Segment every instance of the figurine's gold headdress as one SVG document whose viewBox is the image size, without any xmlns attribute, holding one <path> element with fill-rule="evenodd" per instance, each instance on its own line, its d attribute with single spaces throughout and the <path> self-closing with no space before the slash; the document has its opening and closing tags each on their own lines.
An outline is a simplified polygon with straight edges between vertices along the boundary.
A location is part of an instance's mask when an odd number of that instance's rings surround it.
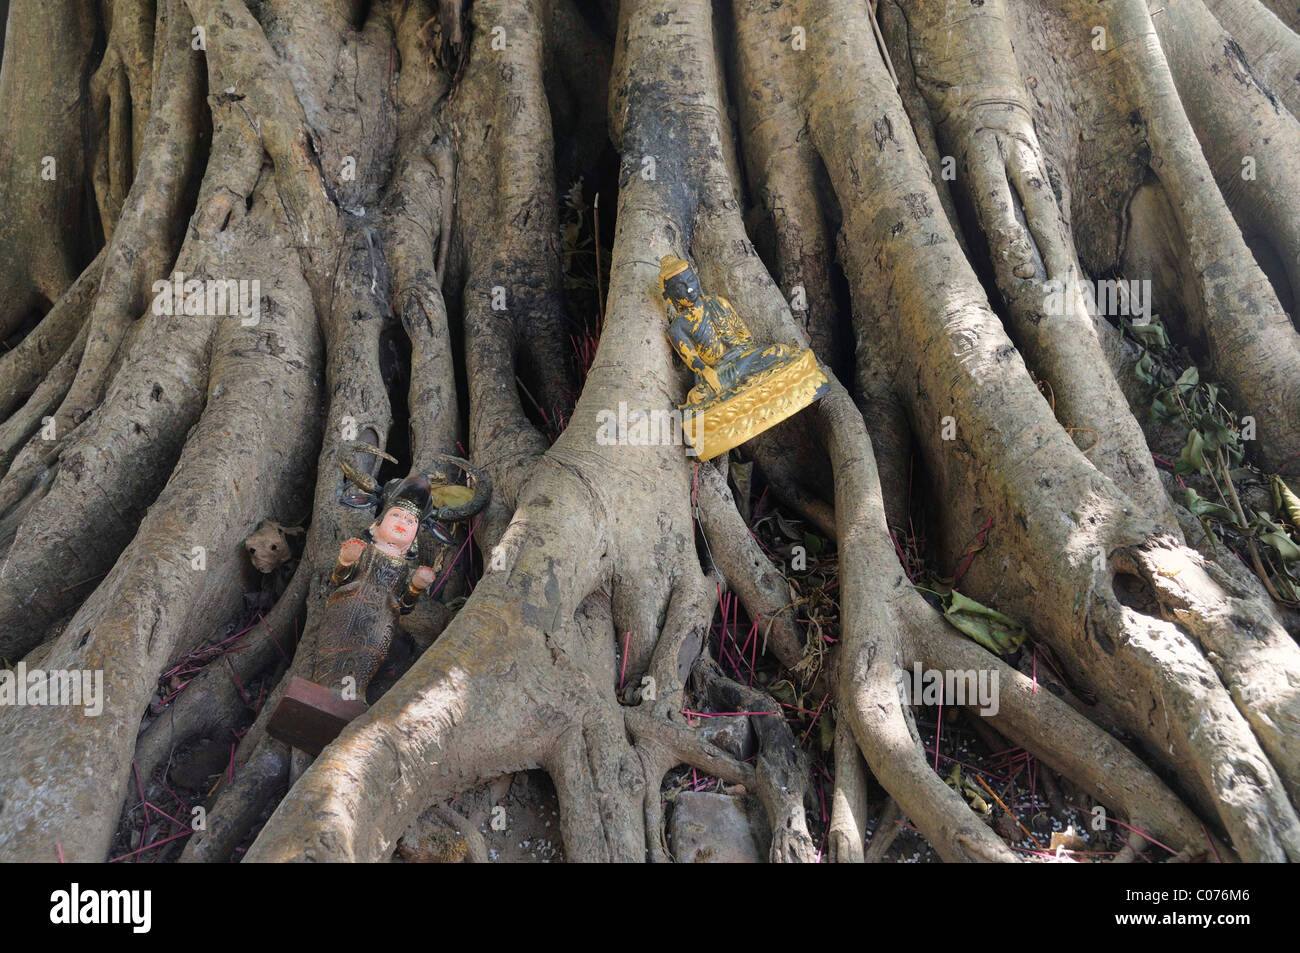
<svg viewBox="0 0 1300 953">
<path fill-rule="evenodd" d="M 659 284 L 662 293 L 668 280 L 690 268 L 689 262 L 673 255 L 666 255 L 661 260 L 659 275 Z"/>
<path fill-rule="evenodd" d="M 409 512 L 421 519 L 424 515 L 424 508 L 419 505 L 416 501 L 409 499 L 400 499 L 389 503 L 386 509 L 401 509 Z"/>
</svg>

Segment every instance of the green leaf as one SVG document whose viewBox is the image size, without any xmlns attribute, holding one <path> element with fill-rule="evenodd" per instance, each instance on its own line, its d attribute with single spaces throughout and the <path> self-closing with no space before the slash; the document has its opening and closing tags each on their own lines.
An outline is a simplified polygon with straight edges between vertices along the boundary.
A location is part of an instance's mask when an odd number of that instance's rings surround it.
<svg viewBox="0 0 1300 953">
<path fill-rule="evenodd" d="M 1230 509 L 1224 506 L 1202 498 L 1193 488 L 1187 487 L 1185 491 L 1185 507 L 1197 517 L 1208 517 L 1225 521 L 1234 525 L 1239 525 L 1235 515 Z"/>
<path fill-rule="evenodd" d="M 823 540 L 818 536 L 809 532 L 805 532 L 803 539 L 808 555 L 815 557 L 821 553 L 823 546 Z"/>
<path fill-rule="evenodd" d="M 1142 381 L 1151 386 L 1155 386 L 1157 383 L 1155 376 L 1154 362 L 1150 352 L 1145 350 L 1135 366 L 1135 372 Z"/>
<path fill-rule="evenodd" d="M 1294 562 L 1300 560 L 1300 547 L 1287 535 L 1280 531 L 1260 534 L 1260 539 L 1277 551 L 1280 558 L 1285 562 Z"/>
<path fill-rule="evenodd" d="M 1199 430 L 1191 429 L 1187 441 L 1175 466 L 1175 472 L 1183 475 L 1203 472 L 1204 466 L 1204 440 Z"/>
<path fill-rule="evenodd" d="M 1179 388 L 1181 394 L 1186 395 L 1191 391 L 1195 389 L 1199 382 L 1198 369 L 1194 366 L 1189 366 L 1182 374 L 1177 381 L 1175 386 Z"/>
<path fill-rule="evenodd" d="M 1272 583 L 1275 590 L 1282 598 L 1293 602 L 1300 601 L 1300 593 L 1291 578 L 1283 573 L 1276 573 L 1271 578 Z"/>
<path fill-rule="evenodd" d="M 1200 417 L 1199 426 L 1204 442 L 1204 452 L 1212 453 L 1220 449 L 1233 447 L 1237 442 L 1237 435 L 1223 423 L 1209 414 L 1205 414 Z"/>
<path fill-rule="evenodd" d="M 1147 346 L 1159 350 L 1167 348 L 1170 342 L 1164 327 L 1160 322 L 1153 320 L 1145 324 L 1130 324 L 1130 331 Z"/>
<path fill-rule="evenodd" d="M 1280 530 L 1260 534 L 1260 539 L 1275 550 L 1282 561 L 1288 563 L 1300 560 L 1300 547 L 1290 537 Z"/>
<path fill-rule="evenodd" d="M 1300 546 L 1293 541 L 1283 528 L 1261 513 L 1256 513 L 1256 519 L 1252 521 L 1252 526 L 1260 540 L 1275 550 L 1282 562 L 1286 563 L 1300 561 Z"/>
<path fill-rule="evenodd" d="M 1180 413 L 1176 407 L 1166 403 L 1158 397 L 1152 402 L 1152 410 L 1154 418 L 1158 421 L 1164 423 L 1170 423 L 1180 419 Z"/>
<path fill-rule="evenodd" d="M 1020 648 L 1027 636 L 1025 629 L 1010 617 L 986 607 L 953 589 L 944 598 L 945 608 L 944 615 L 953 626 L 973 640 L 995 654 L 1002 655 L 1011 654 Z"/>
</svg>

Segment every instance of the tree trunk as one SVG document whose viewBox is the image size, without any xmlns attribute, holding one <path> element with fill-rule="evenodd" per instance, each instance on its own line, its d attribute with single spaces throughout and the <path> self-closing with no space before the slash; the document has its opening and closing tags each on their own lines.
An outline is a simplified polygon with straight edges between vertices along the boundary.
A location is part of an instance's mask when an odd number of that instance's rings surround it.
<svg viewBox="0 0 1300 953">
<path fill-rule="evenodd" d="M 570 0 L 331 0 L 306 8 L 289 0 L 120 0 L 0 6 L 0 273 L 0 657 L 36 670 L 103 673 L 103 710 L 0 703 L 0 857 L 104 861 L 163 825 L 155 856 L 189 861 L 388 860 L 419 819 L 472 827 L 448 802 L 507 773 L 541 769 L 555 782 L 566 858 L 668 861 L 665 800 L 682 765 L 742 789 L 763 807 L 773 861 L 882 860 L 905 817 L 943 860 L 1014 861 L 1035 854 L 963 797 L 944 711 L 961 706 L 992 751 L 1003 740 L 1105 811 L 1119 861 L 1154 841 L 1174 854 L 1248 860 L 1300 860 L 1299 546 L 1285 488 L 1300 459 L 1300 164 L 1300 41 L 1294 3 L 1231 0 L 981 0 L 633 0 L 589 6 Z M 400 621 L 416 657 L 314 760 L 266 733 L 290 676 L 310 677 L 340 544 L 364 533 L 373 515 L 340 505 L 345 465 L 375 481 L 438 470 L 443 454 L 466 455 L 492 482 L 491 504 L 438 560 L 438 597 Z M 727 455 L 702 463 L 670 439 L 609 438 L 609 419 L 676 410 L 691 377 L 669 347 L 657 269 L 667 254 L 690 259 L 707 294 L 728 298 L 758 342 L 811 347 L 830 383 L 817 404 Z M 1001 657 L 952 626 L 961 597 L 1022 622 L 1030 641 Z M 306 529 L 296 563 L 261 581 L 242 542 L 264 520 Z M 900 690 L 918 669 L 993 678 L 997 704 Z M 744 712 L 758 739 L 753 764 L 714 744 L 689 713 Z M 203 747 L 224 756 L 220 784 L 172 790 L 177 768 Z M 191 827 L 157 807 L 166 796 L 205 819 Z"/>
</svg>

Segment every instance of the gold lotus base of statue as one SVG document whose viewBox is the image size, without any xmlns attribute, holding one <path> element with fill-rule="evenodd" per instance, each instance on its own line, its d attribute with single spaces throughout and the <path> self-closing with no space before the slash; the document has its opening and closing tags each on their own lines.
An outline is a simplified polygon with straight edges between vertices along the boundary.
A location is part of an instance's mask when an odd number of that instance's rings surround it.
<svg viewBox="0 0 1300 953">
<path fill-rule="evenodd" d="M 685 438 L 701 460 L 709 460 L 737 446 L 799 412 L 823 396 L 829 386 L 828 379 L 820 369 L 812 350 L 804 349 L 787 361 L 745 379 L 742 385 L 699 401 L 689 401 L 680 407 Z"/>
</svg>

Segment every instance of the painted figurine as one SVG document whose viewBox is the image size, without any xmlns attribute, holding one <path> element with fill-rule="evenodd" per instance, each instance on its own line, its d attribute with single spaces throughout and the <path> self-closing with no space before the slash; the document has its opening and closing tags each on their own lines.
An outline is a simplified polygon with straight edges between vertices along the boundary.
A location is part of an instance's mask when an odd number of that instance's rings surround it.
<svg viewBox="0 0 1300 953">
<path fill-rule="evenodd" d="M 391 480 L 382 489 L 374 479 L 345 460 L 340 463 L 346 477 L 359 491 L 342 494 L 340 502 L 354 508 L 373 508 L 379 517 L 367 530 L 365 539 L 349 539 L 342 544 L 331 580 L 337 589 L 328 597 L 318 639 L 312 680 L 319 685 L 337 689 L 348 675 L 355 679 L 356 698 L 364 700 L 367 687 L 387 654 L 396 633 L 397 619 L 414 608 L 419 597 L 433 582 L 434 570 L 420 562 L 419 531 L 425 528 L 440 544 L 450 544 L 453 531 L 447 524 L 468 520 L 486 507 L 492 488 L 486 477 L 460 457 L 443 457 L 474 477 L 474 489 L 450 483 L 445 474 L 413 474 L 402 480 Z M 349 449 L 394 459 L 376 448 L 354 443 Z"/>
<path fill-rule="evenodd" d="M 431 506 L 429 480 L 421 474 L 406 479 L 386 501 L 382 516 L 368 528 L 365 539 L 353 538 L 342 543 L 330 582 L 336 587 L 326 601 L 312 672 L 312 682 L 327 687 L 351 686 L 357 699 L 364 699 L 370 682 L 386 656 L 396 632 L 397 618 L 413 610 L 420 595 L 431 585 L 435 574 L 430 566 L 419 565 L 416 535 Z"/>
<path fill-rule="evenodd" d="M 421 531 L 431 535 L 423 543 L 429 549 L 452 543 L 453 523 L 470 519 L 488 504 L 492 485 L 485 475 L 462 458 L 438 455 L 471 475 L 473 488 L 452 484 L 443 473 L 415 474 L 380 485 L 369 475 L 342 459 L 340 468 L 356 490 L 342 493 L 339 501 L 350 507 L 372 509 L 377 517 L 362 537 L 343 542 L 330 581 L 336 588 L 327 598 L 316 641 L 310 680 L 293 678 L 267 729 L 272 735 L 312 754 L 318 753 L 352 718 L 364 711 L 367 688 L 388 653 L 398 629 L 398 619 L 415 608 L 417 601 L 434 580 L 434 569 L 421 563 Z M 393 460 L 387 453 L 363 444 L 351 444 L 348 452 L 368 452 Z"/>
<path fill-rule="evenodd" d="M 778 344 L 758 345 L 727 298 L 702 294 L 697 274 L 685 260 L 669 255 L 662 258 L 658 282 L 666 305 L 669 342 L 695 374 L 696 382 L 681 408 L 687 441 L 702 460 L 712 459 L 805 408 L 826 393 L 830 385 L 810 349 Z"/>
</svg>

